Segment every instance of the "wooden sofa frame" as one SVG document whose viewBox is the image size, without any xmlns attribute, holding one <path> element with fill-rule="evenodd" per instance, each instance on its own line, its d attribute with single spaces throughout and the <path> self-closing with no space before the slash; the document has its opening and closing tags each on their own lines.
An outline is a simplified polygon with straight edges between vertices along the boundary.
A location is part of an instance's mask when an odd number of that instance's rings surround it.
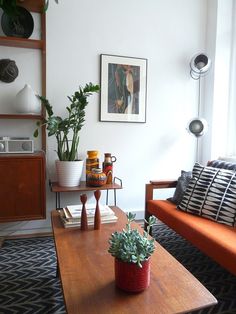
<svg viewBox="0 0 236 314">
<path fill-rule="evenodd" d="M 195 216 L 177 209 L 175 204 L 167 200 L 153 200 L 154 190 L 159 189 L 175 188 L 178 182 L 176 181 L 150 181 L 150 183 L 146 184 L 145 207 L 145 217 L 147 220 L 150 215 L 154 215 L 164 223 L 191 243 L 226 269 L 235 275 L 236 275 L 236 227 L 233 227 L 215 222 L 199 216 Z"/>
</svg>

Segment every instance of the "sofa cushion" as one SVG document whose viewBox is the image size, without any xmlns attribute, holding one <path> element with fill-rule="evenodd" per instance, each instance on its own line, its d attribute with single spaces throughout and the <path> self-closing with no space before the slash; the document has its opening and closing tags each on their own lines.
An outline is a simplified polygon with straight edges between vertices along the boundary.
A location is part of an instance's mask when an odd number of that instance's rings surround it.
<svg viewBox="0 0 236 314">
<path fill-rule="evenodd" d="M 181 210 L 196 215 L 202 216 L 208 219 L 214 220 L 220 223 L 232 226 L 234 225 L 236 216 L 236 175 L 235 171 L 228 170 L 210 167 L 205 167 L 197 163 L 196 163 L 192 172 L 192 177 L 180 203 L 177 207 Z"/>
<path fill-rule="evenodd" d="M 219 160 L 213 160 L 208 162 L 208 166 L 210 166 L 216 168 L 220 168 L 230 170 L 236 171 L 236 165 L 235 163 L 227 162 L 229 161 Z"/>
<path fill-rule="evenodd" d="M 178 179 L 175 191 L 173 197 L 169 198 L 168 199 L 168 200 L 177 205 L 179 205 L 181 201 L 185 191 L 189 183 L 192 176 L 192 172 L 190 171 L 185 171 L 183 170 L 181 171 L 181 175 Z"/>
</svg>

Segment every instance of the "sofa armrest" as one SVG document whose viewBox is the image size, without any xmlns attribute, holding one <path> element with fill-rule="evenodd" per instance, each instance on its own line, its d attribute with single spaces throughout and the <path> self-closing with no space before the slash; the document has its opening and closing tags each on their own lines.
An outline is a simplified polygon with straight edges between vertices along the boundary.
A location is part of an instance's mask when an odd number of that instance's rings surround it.
<svg viewBox="0 0 236 314">
<path fill-rule="evenodd" d="M 161 180 L 157 181 L 151 180 L 150 183 L 146 184 L 145 193 L 145 218 L 147 221 L 150 215 L 148 214 L 147 204 L 149 200 L 153 200 L 153 193 L 155 189 L 162 189 L 171 188 L 175 188 L 177 184 L 177 180 Z"/>
<path fill-rule="evenodd" d="M 146 184 L 152 186 L 150 187 L 153 191 L 153 189 L 164 188 L 172 188 L 176 187 L 177 183 L 177 180 L 157 180 L 159 181 L 150 180 L 150 184 Z"/>
</svg>

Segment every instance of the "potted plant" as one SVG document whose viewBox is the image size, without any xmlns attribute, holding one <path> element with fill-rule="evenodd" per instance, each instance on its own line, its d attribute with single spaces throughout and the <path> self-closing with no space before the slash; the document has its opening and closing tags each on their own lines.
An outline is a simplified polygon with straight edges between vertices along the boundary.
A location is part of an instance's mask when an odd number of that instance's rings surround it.
<svg viewBox="0 0 236 314">
<path fill-rule="evenodd" d="M 136 229 L 131 229 L 131 224 L 135 218 L 135 214 L 129 213 L 127 215 L 127 221 L 126 228 L 119 232 L 113 232 L 109 240 L 110 245 L 108 251 L 111 255 L 115 257 L 115 279 L 116 285 L 123 290 L 130 292 L 139 292 L 147 288 L 150 282 L 150 257 L 153 253 L 155 248 L 154 244 L 155 240 L 149 236 L 151 228 L 156 222 L 156 218 L 154 216 L 150 216 L 148 221 L 144 220 L 147 224 L 147 231 L 143 231 L 143 235 Z"/>
<path fill-rule="evenodd" d="M 80 132 L 85 120 L 85 109 L 88 104 L 88 97 L 94 93 L 99 91 L 99 86 L 91 83 L 85 85 L 85 87 L 80 87 L 71 97 L 67 96 L 70 102 L 70 106 L 66 106 L 67 116 L 63 118 L 55 115 L 52 106 L 46 98 L 42 96 L 38 96 L 45 108 L 47 116 L 44 120 L 37 122 L 37 128 L 34 133 L 34 137 L 38 136 L 39 127 L 45 126 L 48 131 L 48 136 L 55 136 L 57 143 L 57 155 L 59 160 L 56 161 L 56 167 L 59 185 L 70 187 L 79 185 L 83 166 L 83 161 L 78 161 L 77 156 L 80 136 Z"/>
</svg>

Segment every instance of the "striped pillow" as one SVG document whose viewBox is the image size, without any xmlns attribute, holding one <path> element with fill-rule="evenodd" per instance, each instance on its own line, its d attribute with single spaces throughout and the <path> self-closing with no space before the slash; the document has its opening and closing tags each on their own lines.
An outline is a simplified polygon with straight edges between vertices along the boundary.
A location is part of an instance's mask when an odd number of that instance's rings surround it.
<svg viewBox="0 0 236 314">
<path fill-rule="evenodd" d="M 208 219 L 210 219 L 226 225 L 234 226 L 236 218 L 236 172 L 231 170 L 212 168 L 214 167 L 205 167 L 197 163 L 194 166 L 192 173 L 192 178 L 184 194 L 181 203 L 176 207 L 181 210 L 196 215 L 202 216 Z"/>
</svg>

